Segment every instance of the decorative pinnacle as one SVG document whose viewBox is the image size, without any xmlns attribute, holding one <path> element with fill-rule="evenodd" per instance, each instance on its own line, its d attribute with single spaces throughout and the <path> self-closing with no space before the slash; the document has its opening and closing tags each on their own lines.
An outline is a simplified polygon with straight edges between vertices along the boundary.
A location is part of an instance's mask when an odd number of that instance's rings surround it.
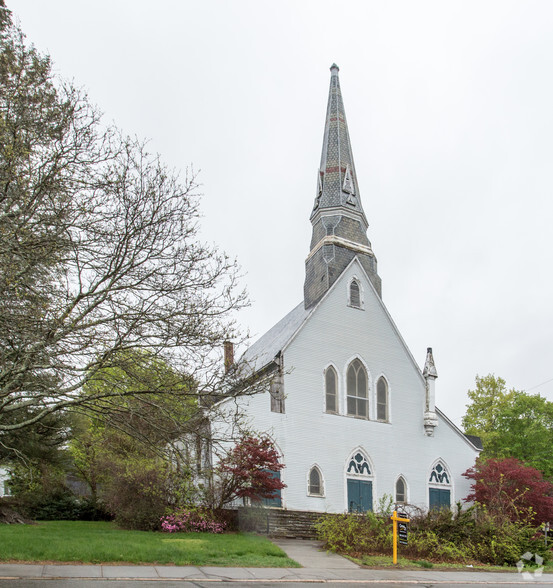
<svg viewBox="0 0 553 588">
<path fill-rule="evenodd" d="M 432 378 L 437 378 L 438 376 L 434 361 L 432 352 L 432 348 L 428 347 L 427 350 L 427 354 L 425 363 L 423 371 L 423 376 L 425 379 Z"/>
<path fill-rule="evenodd" d="M 339 67 L 335 64 L 337 63 L 333 63 L 330 68 L 331 72 L 334 70 L 336 70 L 337 73 L 339 71 Z"/>
</svg>

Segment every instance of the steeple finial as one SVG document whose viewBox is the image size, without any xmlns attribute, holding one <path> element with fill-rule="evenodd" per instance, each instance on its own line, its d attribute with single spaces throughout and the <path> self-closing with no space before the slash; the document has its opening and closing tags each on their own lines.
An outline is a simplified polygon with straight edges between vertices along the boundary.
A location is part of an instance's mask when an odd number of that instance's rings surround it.
<svg viewBox="0 0 553 588">
<path fill-rule="evenodd" d="M 313 209 L 310 219 L 313 226 L 313 233 L 310 252 L 306 262 L 306 278 L 304 288 L 304 302 L 307 309 L 318 301 L 337 279 L 353 258 L 357 256 L 379 295 L 381 291 L 381 282 L 377 272 L 376 260 L 366 233 L 368 225 L 361 203 L 359 190 L 338 74 L 339 69 L 335 62 L 331 67 L 331 76 L 320 165 L 317 175 L 316 195 Z"/>
</svg>

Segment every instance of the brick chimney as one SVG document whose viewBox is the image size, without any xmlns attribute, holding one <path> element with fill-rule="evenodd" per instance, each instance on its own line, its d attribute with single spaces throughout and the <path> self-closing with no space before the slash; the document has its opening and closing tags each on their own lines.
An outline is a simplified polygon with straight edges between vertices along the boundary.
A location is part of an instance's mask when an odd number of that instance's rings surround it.
<svg viewBox="0 0 553 588">
<path fill-rule="evenodd" d="M 224 341 L 224 363 L 225 373 L 228 373 L 231 368 L 234 364 L 234 344 L 230 341 Z"/>
</svg>

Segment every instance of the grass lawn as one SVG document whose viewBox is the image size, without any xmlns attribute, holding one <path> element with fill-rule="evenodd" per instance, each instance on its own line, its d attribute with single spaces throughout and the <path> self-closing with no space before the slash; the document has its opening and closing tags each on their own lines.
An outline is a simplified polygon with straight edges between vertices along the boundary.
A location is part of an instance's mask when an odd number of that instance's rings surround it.
<svg viewBox="0 0 553 588">
<path fill-rule="evenodd" d="M 366 555 L 361 558 L 348 558 L 357 563 L 364 566 L 375 568 L 419 569 L 450 570 L 467 571 L 471 570 L 478 571 L 516 571 L 516 566 L 495 566 L 482 564 L 482 565 L 467 566 L 466 564 L 458 563 L 435 563 L 422 560 L 411 560 L 407 558 L 399 556 L 398 562 L 395 566 L 391 556 L 376 556 Z M 553 573 L 553 560 L 544 565 L 544 572 Z M 533 570 L 532 566 L 527 566 L 529 572 Z"/>
<path fill-rule="evenodd" d="M 168 533 L 119 530 L 113 523 L 100 522 L 49 521 L 31 525 L 0 525 L 0 561 L 37 562 L 125 563 L 142 564 L 164 564 L 206 566 L 267 567 L 300 567 L 296 562 L 288 558 L 282 550 L 263 537 L 246 534 L 232 534 Z"/>
</svg>

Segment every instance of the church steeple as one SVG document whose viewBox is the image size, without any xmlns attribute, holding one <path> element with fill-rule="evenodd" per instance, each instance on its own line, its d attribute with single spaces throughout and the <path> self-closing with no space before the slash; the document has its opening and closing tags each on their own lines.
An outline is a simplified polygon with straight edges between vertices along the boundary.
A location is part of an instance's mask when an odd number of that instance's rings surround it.
<svg viewBox="0 0 553 588">
<path fill-rule="evenodd" d="M 304 299 L 306 309 L 318 302 L 352 260 L 357 255 L 379 295 L 381 294 L 381 282 L 377 272 L 376 260 L 366 233 L 368 225 L 361 203 L 355 168 L 338 75 L 339 67 L 334 63 L 331 67 L 331 79 L 326 117 L 320 168 L 317 175 L 317 188 L 314 207 L 310 219 L 313 226 L 313 233 L 309 255 L 306 261 L 306 278 L 304 288 Z"/>
</svg>

